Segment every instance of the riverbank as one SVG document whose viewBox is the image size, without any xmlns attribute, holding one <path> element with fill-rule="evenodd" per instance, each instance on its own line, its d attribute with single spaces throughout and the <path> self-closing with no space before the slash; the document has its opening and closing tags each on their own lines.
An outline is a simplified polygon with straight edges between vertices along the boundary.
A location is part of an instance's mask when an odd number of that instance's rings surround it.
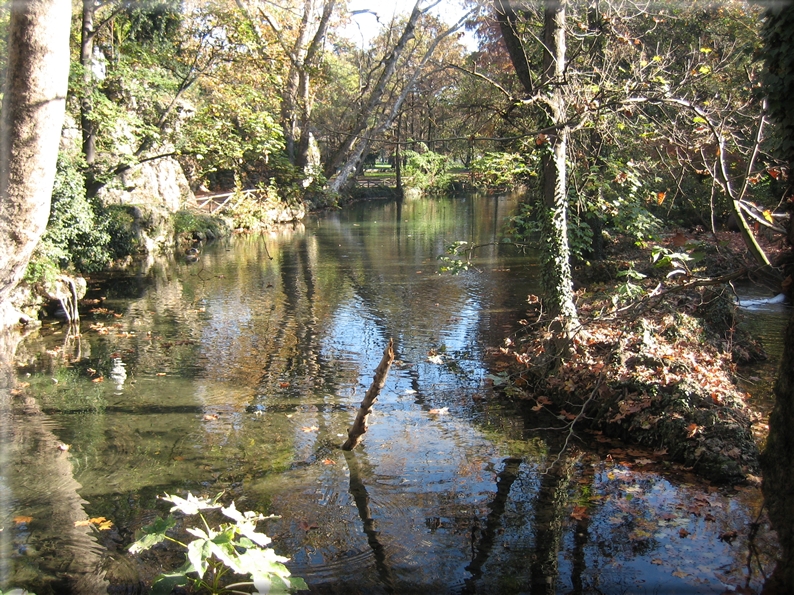
<svg viewBox="0 0 794 595">
<path fill-rule="evenodd" d="M 652 266 L 649 250 L 626 249 L 627 243 L 616 239 L 608 248 L 608 260 L 576 271 L 584 285 L 577 292 L 580 325 L 566 358 L 555 349 L 559 339 L 549 333 L 538 299 L 530 295 L 530 306 L 522 323 L 524 331 L 493 351 L 494 367 L 503 370 L 504 387 L 511 396 L 530 401 L 533 411 L 550 410 L 560 421 L 560 428 L 570 433 L 570 443 L 580 434 L 589 434 L 599 440 L 615 439 L 643 448 L 639 462 L 676 464 L 718 484 L 760 483 L 758 455 L 768 430 L 762 414 L 748 405 L 746 393 L 737 386 L 737 372 L 766 357 L 761 344 L 739 330 L 735 296 L 728 280 L 743 277 L 739 272 L 747 266 L 739 246 L 731 237 L 709 241 L 699 237 L 688 249 L 702 251 L 698 270 L 689 270 L 677 281 L 667 280 L 670 268 Z M 685 251 L 673 234 L 661 249 Z M 619 276 L 626 269 L 637 274 Z"/>
</svg>

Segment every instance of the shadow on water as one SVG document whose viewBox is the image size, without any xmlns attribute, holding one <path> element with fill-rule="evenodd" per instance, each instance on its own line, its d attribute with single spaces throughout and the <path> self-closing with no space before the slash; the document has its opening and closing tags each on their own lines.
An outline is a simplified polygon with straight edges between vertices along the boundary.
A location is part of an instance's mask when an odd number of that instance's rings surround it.
<svg viewBox="0 0 794 595">
<path fill-rule="evenodd" d="M 3 409 L 3 571 L 0 588 L 27 587 L 38 593 L 133 592 L 164 568 L 179 565 L 179 552 L 160 545 L 143 557 L 125 554 L 137 530 L 168 510 L 156 496 L 189 491 L 236 500 L 238 508 L 280 515 L 261 527 L 315 593 L 719 593 L 735 587 L 759 589 L 777 544 L 763 522 L 750 534 L 762 501 L 758 489 L 720 490 L 646 454 L 585 436 L 576 436 L 577 449 L 560 455 L 561 431 L 537 429 L 561 423 L 495 397 L 485 350 L 516 330 L 528 293 L 537 293 L 537 259 L 494 244 L 477 254 L 477 271 L 455 276 L 437 274 L 438 260 L 449 243 L 461 240 L 485 244 L 498 239 L 503 221 L 517 205 L 514 197 L 476 197 L 376 203 L 320 217 L 261 236 L 236 237 L 229 245 L 206 246 L 196 262 L 161 263 L 120 290 L 104 292 L 105 300 L 83 316 L 82 336 L 69 341 L 59 323 L 49 322 L 17 350 L 18 377 L 29 385 Z M 394 337 L 397 356 L 362 445 L 350 454 L 339 449 L 389 337 Z M 101 516 L 113 523 L 102 531 L 74 523 Z"/>
</svg>

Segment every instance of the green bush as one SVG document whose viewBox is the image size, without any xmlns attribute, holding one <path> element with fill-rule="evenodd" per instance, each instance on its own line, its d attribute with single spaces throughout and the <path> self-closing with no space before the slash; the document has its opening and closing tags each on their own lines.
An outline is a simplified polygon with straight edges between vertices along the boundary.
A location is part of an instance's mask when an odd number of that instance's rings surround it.
<svg viewBox="0 0 794 595">
<path fill-rule="evenodd" d="M 450 172 L 450 161 L 448 157 L 429 150 L 422 152 L 408 150 L 404 152 L 405 162 L 402 172 L 404 186 L 430 192 L 440 192 L 446 190 L 450 186 L 452 178 Z"/>
<path fill-rule="evenodd" d="M 476 186 L 483 188 L 499 190 L 506 190 L 525 183 L 530 180 L 538 178 L 539 158 L 534 152 L 526 154 L 516 153 L 490 152 L 474 160 L 471 164 L 472 177 Z"/>
<path fill-rule="evenodd" d="M 28 268 L 27 280 L 37 281 L 59 269 L 73 269 L 79 272 L 93 272 L 105 268 L 114 256 L 110 248 L 111 234 L 107 219 L 99 215 L 97 206 L 86 197 L 82 155 L 62 152 L 59 156 L 51 203 L 50 215 L 47 228 Z"/>
<path fill-rule="evenodd" d="M 201 213 L 187 209 L 182 209 L 173 215 L 173 222 L 175 234 L 187 234 L 200 233 L 206 236 L 219 237 L 226 235 L 227 230 L 223 221 L 218 218 L 208 214 Z"/>
</svg>

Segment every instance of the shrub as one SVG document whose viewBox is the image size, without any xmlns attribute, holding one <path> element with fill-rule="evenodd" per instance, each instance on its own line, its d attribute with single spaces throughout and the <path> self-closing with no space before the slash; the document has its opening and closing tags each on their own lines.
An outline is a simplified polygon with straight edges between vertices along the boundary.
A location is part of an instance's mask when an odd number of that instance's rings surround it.
<svg viewBox="0 0 794 595">
<path fill-rule="evenodd" d="M 531 179 L 538 177 L 539 159 L 535 153 L 522 154 L 516 153 L 492 152 L 484 155 L 474 160 L 471 165 L 471 169 L 473 176 L 474 184 L 483 188 L 501 190 L 506 190 L 525 183 Z"/>
<path fill-rule="evenodd" d="M 451 176 L 449 172 L 450 163 L 448 157 L 429 150 L 422 152 L 408 150 L 404 152 L 405 165 L 402 171 L 404 186 L 430 192 L 438 192 L 446 190 L 451 182 Z"/>
</svg>

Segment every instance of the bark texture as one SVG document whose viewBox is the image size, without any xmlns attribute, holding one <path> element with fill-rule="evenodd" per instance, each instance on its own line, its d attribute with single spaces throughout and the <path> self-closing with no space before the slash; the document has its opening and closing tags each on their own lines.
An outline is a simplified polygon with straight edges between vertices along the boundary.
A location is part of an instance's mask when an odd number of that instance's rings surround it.
<svg viewBox="0 0 794 595">
<path fill-rule="evenodd" d="M 8 67 L 4 91 L 0 129 L 0 303 L 4 302 L 22 277 L 28 262 L 47 224 L 61 131 L 64 116 L 69 67 L 69 44 L 71 4 L 68 0 L 15 0 L 11 5 L 8 48 Z"/>
</svg>

